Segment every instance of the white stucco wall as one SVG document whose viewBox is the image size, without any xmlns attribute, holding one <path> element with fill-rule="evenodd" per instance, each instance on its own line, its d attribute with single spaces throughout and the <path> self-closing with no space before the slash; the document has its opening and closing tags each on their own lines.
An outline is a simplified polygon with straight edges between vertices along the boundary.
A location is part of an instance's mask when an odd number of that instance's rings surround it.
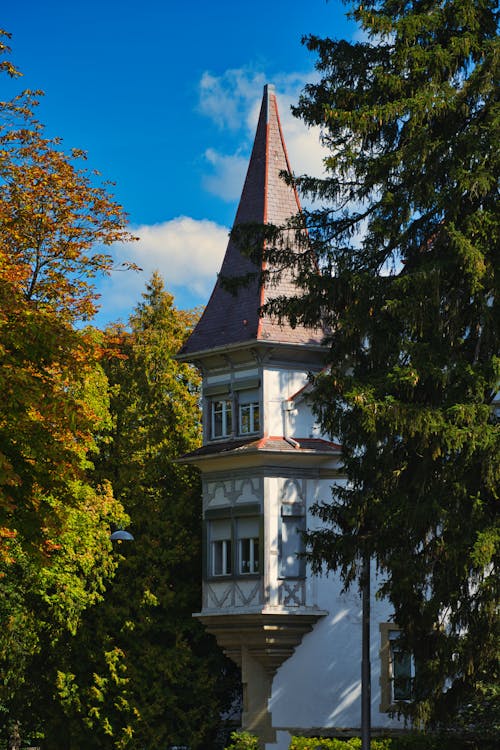
<svg viewBox="0 0 500 750">
<path fill-rule="evenodd" d="M 301 429 L 300 436 L 304 437 L 309 436 L 310 422 L 310 413 L 300 428 L 296 421 L 296 413 L 288 415 L 288 426 L 285 428 L 282 404 L 296 393 L 308 383 L 307 371 L 278 369 L 265 369 L 263 376 L 263 389 L 265 429 L 266 433 L 271 436 L 283 435 L 290 429 L 290 436 L 294 433 L 298 435 Z"/>
<path fill-rule="evenodd" d="M 338 575 L 313 576 L 309 569 L 302 591 L 303 601 L 299 608 L 309 612 L 325 612 L 291 657 L 282 664 L 274 677 L 269 705 L 273 726 L 277 731 L 277 741 L 266 746 L 266 750 L 287 750 L 290 736 L 287 729 L 333 728 L 354 730 L 360 727 L 361 698 L 361 600 L 356 588 L 344 594 Z M 280 588 L 287 582 L 279 578 L 279 540 L 281 507 L 283 503 L 299 503 L 305 507 L 307 528 L 318 526 L 319 521 L 310 514 L 311 505 L 319 500 L 330 501 L 332 484 L 343 479 L 335 478 L 339 465 L 337 457 L 326 454 L 302 465 L 298 455 L 297 464 L 289 462 L 289 455 L 283 468 L 274 463 L 270 472 L 264 466 L 252 476 L 242 477 L 227 470 L 226 476 L 206 482 L 205 509 L 220 508 L 226 505 L 261 502 L 263 511 L 264 570 L 261 582 L 230 581 L 205 583 L 205 608 L 241 615 L 244 611 L 280 611 Z M 287 436 L 292 438 L 321 437 L 312 412 L 302 394 L 289 403 L 308 382 L 307 370 L 276 368 L 262 369 L 262 400 L 265 434 L 269 436 Z M 372 728 L 402 728 L 402 723 L 380 712 L 380 624 L 391 621 L 391 611 L 387 602 L 377 600 L 372 596 L 371 607 Z M 239 377 L 254 375 L 256 370 L 246 369 Z M 372 593 L 378 585 L 373 571 Z M 287 402 L 291 408 L 282 408 Z"/>
<path fill-rule="evenodd" d="M 292 727 L 308 729 L 312 727 L 359 728 L 361 707 L 361 599 L 356 587 L 343 593 L 339 576 L 334 574 L 313 576 L 309 569 L 306 586 L 307 606 L 328 612 L 305 637 L 294 653 L 279 669 L 274 679 L 269 707 L 274 728 Z M 395 728 L 403 726 L 400 722 L 379 711 L 380 699 L 380 624 L 391 620 L 391 609 L 387 601 L 375 600 L 374 593 L 378 587 L 376 572 L 374 567 L 372 573 L 371 620 L 372 726 L 379 728 Z M 307 508 L 319 498 L 330 499 L 333 480 L 308 480 L 304 483 Z M 269 512 L 270 542 L 274 539 L 278 511 L 280 480 L 276 479 L 277 489 L 269 494 L 276 500 L 276 510 Z M 307 524 L 309 529 L 317 527 L 319 523 L 308 511 Z M 282 750 L 280 745 L 269 745 L 267 750 Z M 286 742 L 283 734 L 281 742 Z"/>
<path fill-rule="evenodd" d="M 320 577 L 317 584 L 318 604 L 330 613 L 317 623 L 312 632 L 306 635 L 292 657 L 281 666 L 273 681 L 272 695 L 269 705 L 272 715 L 273 726 L 279 728 L 294 727 L 307 729 L 313 727 L 355 728 L 360 726 L 361 697 L 361 601 L 356 589 L 341 594 L 341 585 L 335 577 Z M 374 600 L 372 595 L 371 640 L 370 650 L 372 675 L 372 726 L 379 728 L 404 726 L 400 722 L 379 711 L 380 695 L 380 640 L 379 623 L 388 621 L 391 612 L 386 602 Z"/>
</svg>

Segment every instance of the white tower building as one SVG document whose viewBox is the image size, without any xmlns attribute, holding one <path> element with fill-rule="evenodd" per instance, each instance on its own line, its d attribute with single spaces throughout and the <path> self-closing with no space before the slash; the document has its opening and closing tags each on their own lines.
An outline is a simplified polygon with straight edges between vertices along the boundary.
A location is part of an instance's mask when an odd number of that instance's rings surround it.
<svg viewBox="0 0 500 750">
<path fill-rule="evenodd" d="M 270 298 L 291 292 L 292 277 L 283 276 L 277 286 L 259 285 L 259 270 L 230 239 L 220 273 L 222 279 L 254 274 L 255 279 L 232 295 L 218 280 L 205 311 L 178 358 L 193 363 L 202 371 L 204 446 L 182 459 L 200 468 L 203 487 L 204 545 L 203 602 L 199 618 L 229 656 L 241 667 L 244 698 L 243 727 L 258 734 L 266 750 L 285 750 L 291 733 L 359 734 L 361 679 L 361 603 L 357 592 L 342 593 L 338 578 L 314 576 L 298 555 L 302 549 L 301 530 L 315 527 L 310 505 L 321 499 L 329 500 L 333 482 L 342 482 L 340 446 L 319 432 L 307 400 L 308 374 L 323 367 L 322 332 L 278 323 L 269 317 L 259 317 L 259 308 Z M 235 224 L 250 222 L 280 224 L 300 210 L 297 193 L 280 178 L 280 171 L 291 171 L 281 129 L 274 90 L 269 84 L 264 91 L 255 140 Z M 391 650 L 391 633 L 395 630 L 386 602 L 373 602 L 371 630 L 372 688 L 372 725 L 375 731 L 402 726 L 387 713 L 394 699 L 394 671 L 405 672 L 409 664 Z M 396 684 L 403 685 L 401 673 Z"/>
</svg>

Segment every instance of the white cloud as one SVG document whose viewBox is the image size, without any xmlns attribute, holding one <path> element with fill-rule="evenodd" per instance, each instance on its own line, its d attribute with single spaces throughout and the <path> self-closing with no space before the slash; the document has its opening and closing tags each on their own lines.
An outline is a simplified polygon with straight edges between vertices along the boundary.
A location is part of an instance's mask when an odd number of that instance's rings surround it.
<svg viewBox="0 0 500 750">
<path fill-rule="evenodd" d="M 99 326 L 111 321 L 127 318 L 131 310 L 139 300 L 153 271 L 158 270 L 164 279 L 167 290 L 176 296 L 178 307 L 189 306 L 206 301 L 213 287 L 228 241 L 228 229 L 208 220 L 196 220 L 185 215 L 162 223 L 131 228 L 132 233 L 139 237 L 138 242 L 114 245 L 112 249 L 117 265 L 126 262 L 136 263 L 143 271 L 116 271 L 99 286 L 101 311 L 95 321 Z"/>
<path fill-rule="evenodd" d="M 266 81 L 264 73 L 252 71 L 248 69 L 229 69 L 220 76 L 215 76 L 207 72 L 203 73 L 199 86 L 199 108 L 201 112 L 215 122 L 219 127 L 237 130 L 241 127 L 242 121 L 247 121 L 249 112 L 249 102 L 253 102 L 257 90 L 262 89 Z"/>
<path fill-rule="evenodd" d="M 241 148 L 235 153 L 227 154 L 208 147 L 204 155 L 210 171 L 203 180 L 204 188 L 227 201 L 239 198 L 255 132 L 264 85 L 268 79 L 264 73 L 250 69 L 229 69 L 218 77 L 206 72 L 201 78 L 199 90 L 199 110 L 222 128 L 241 131 Z M 299 94 L 306 82 L 314 80 L 318 75 L 312 72 L 306 75 L 295 73 L 275 75 L 272 81 L 276 89 L 282 127 L 292 169 L 297 174 L 321 175 L 323 171 L 323 159 L 326 153 L 320 142 L 320 129 L 316 127 L 308 129 L 301 120 L 292 116 L 290 105 L 297 102 Z"/>
<path fill-rule="evenodd" d="M 213 149 L 209 148 L 204 155 L 207 162 L 211 165 L 212 173 L 203 177 L 203 185 L 206 190 L 228 202 L 230 201 L 237 200 L 240 196 L 248 164 L 248 157 L 237 154 L 231 155 L 222 154 Z"/>
</svg>

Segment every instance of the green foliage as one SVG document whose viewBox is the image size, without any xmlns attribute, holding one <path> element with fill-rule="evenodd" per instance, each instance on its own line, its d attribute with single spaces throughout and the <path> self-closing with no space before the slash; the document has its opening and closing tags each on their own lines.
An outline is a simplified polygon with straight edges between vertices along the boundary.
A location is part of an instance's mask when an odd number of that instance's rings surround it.
<svg viewBox="0 0 500 750">
<path fill-rule="evenodd" d="M 493 750 L 494 746 L 488 738 L 476 739 L 466 735 L 454 732 L 448 733 L 436 733 L 410 732 L 391 737 L 371 738 L 371 750 L 484 750 L 489 749 Z M 361 750 L 361 739 L 357 737 L 343 739 L 339 738 L 292 737 L 288 750 Z"/>
<path fill-rule="evenodd" d="M 296 178 L 298 189 L 324 207 L 294 218 L 265 250 L 270 266 L 297 268 L 298 296 L 269 303 L 267 311 L 299 323 L 325 326 L 328 347 L 327 368 L 316 380 L 315 408 L 324 429 L 341 442 L 348 483 L 315 508 L 325 528 L 309 535 L 309 557 L 316 569 L 339 569 L 347 586 L 357 579 L 363 552 L 375 557 L 384 582 L 378 594 L 389 598 L 404 634 L 404 646 L 414 654 L 416 664 L 415 701 L 399 707 L 419 722 L 440 725 L 455 722 L 465 706 L 475 702 L 484 682 L 497 681 L 498 493 L 500 474 L 500 428 L 494 400 L 500 379 L 499 228 L 497 180 L 499 172 L 499 142 L 497 4 L 491 0 L 401 1 L 369 0 L 351 6 L 351 15 L 359 24 L 365 40 L 354 43 L 309 37 L 305 43 L 317 56 L 318 82 L 307 85 L 294 112 L 309 125 L 320 125 L 328 152 L 324 179 Z M 302 254 L 287 248 L 291 228 L 304 249 Z M 313 249 L 318 263 L 309 262 Z"/>
<path fill-rule="evenodd" d="M 406 732 L 404 734 L 388 737 L 371 738 L 371 750 L 492 750 L 495 746 L 490 738 L 486 735 L 476 737 L 458 732 L 442 733 Z M 308 737 L 292 736 L 289 746 L 289 750 L 361 750 L 362 743 L 360 737 L 341 738 Z M 259 747 L 257 737 L 249 732 L 233 732 L 231 736 L 232 743 L 224 750 L 255 750 Z"/>
<path fill-rule="evenodd" d="M 110 526 L 123 520 L 123 510 L 112 494 L 109 482 L 96 482 L 92 461 L 98 449 L 98 436 L 110 428 L 107 380 L 100 363 L 100 336 L 75 326 L 93 313 L 95 300 L 93 277 L 110 270 L 110 257 L 96 252 L 94 244 L 128 239 L 123 213 L 103 188 L 94 187 L 85 171 L 77 167 L 78 154 L 65 155 L 58 141 L 44 137 L 42 126 L 35 120 L 33 94 L 24 93 L 10 102 L 0 102 L 0 393 L 0 623 L 0 666 L 2 674 L 0 689 L 0 737 L 25 725 L 36 728 L 40 708 L 50 693 L 43 664 L 46 653 L 54 653 L 63 639 L 76 632 L 84 611 L 102 599 L 103 592 L 116 567 L 109 539 Z M 0 55 L 7 54 L 6 35 L 0 31 Z M 0 70 L 15 75 L 12 65 L 1 63 Z"/>
<path fill-rule="evenodd" d="M 227 746 L 225 750 L 258 750 L 259 746 L 259 742 L 257 736 L 245 731 L 231 732 L 231 744 Z"/>
<path fill-rule="evenodd" d="M 360 750 L 361 746 L 361 739 L 357 737 L 347 739 L 331 738 L 315 738 L 293 737 L 288 750 Z M 372 750 L 396 750 L 395 744 L 391 739 L 385 738 L 383 739 L 371 739 L 371 746 Z"/>
<path fill-rule="evenodd" d="M 56 706 L 48 715 L 45 750 L 66 748 L 109 749 L 180 746 L 210 748 L 215 739 L 222 711 L 230 706 L 236 683 L 234 670 L 191 614 L 199 608 L 201 593 L 201 510 L 199 476 L 190 468 L 176 462 L 176 458 L 197 446 L 200 438 L 199 379 L 194 369 L 174 359 L 194 321 L 193 315 L 176 309 L 158 274 L 154 275 L 130 321 L 130 332 L 118 326 L 108 331 L 104 365 L 111 386 L 112 440 L 103 444 L 95 466 L 101 478 L 110 478 L 114 493 L 127 511 L 135 541 L 121 543 L 117 549 L 119 564 L 115 578 L 100 606 L 90 609 L 79 632 L 66 643 L 65 665 L 58 664 L 57 691 L 63 712 Z"/>
</svg>

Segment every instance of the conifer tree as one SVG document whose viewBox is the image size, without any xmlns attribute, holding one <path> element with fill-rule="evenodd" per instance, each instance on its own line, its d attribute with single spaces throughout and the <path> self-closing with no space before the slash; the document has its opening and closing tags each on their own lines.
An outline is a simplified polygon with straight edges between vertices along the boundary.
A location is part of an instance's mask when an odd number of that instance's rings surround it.
<svg viewBox="0 0 500 750">
<path fill-rule="evenodd" d="M 500 380 L 499 337 L 499 214 L 498 209 L 499 139 L 497 6 L 492 0 L 368 0 L 350 7 L 366 41 L 352 43 L 309 36 L 304 42 L 317 56 L 318 82 L 307 85 L 294 112 L 309 125 L 320 125 L 328 151 L 322 180 L 303 176 L 295 180 L 300 191 L 323 207 L 291 220 L 288 226 L 264 229 L 268 260 L 276 266 L 296 263 L 299 292 L 295 298 L 274 300 L 268 310 L 298 322 L 327 327 L 328 368 L 316 381 L 315 406 L 324 427 L 341 441 L 348 484 L 315 508 L 325 528 L 309 535 L 309 555 L 316 568 L 339 569 L 347 585 L 357 578 L 363 553 L 375 557 L 384 582 L 379 593 L 390 599 L 403 634 L 403 646 L 413 653 L 416 665 L 414 700 L 400 709 L 429 724 L 456 720 L 465 705 L 488 693 L 496 678 L 499 526 L 497 516 L 500 465 L 498 404 L 495 400 Z M 305 250 L 298 255 L 288 251 L 286 237 L 294 229 Z"/>
<path fill-rule="evenodd" d="M 67 641 L 67 666 L 58 673 L 58 692 L 65 714 L 56 709 L 51 716 L 48 735 L 53 743 L 46 746 L 66 750 L 185 746 L 209 749 L 215 740 L 223 709 L 228 708 L 235 680 L 229 677 L 230 666 L 212 639 L 191 615 L 201 606 L 201 511 L 199 477 L 193 469 L 176 463 L 175 459 L 197 446 L 200 439 L 199 377 L 193 368 L 174 359 L 195 320 L 196 314 L 175 309 L 172 296 L 165 290 L 161 277 L 155 272 L 129 322 L 130 331 L 117 326 L 107 331 L 109 355 L 105 367 L 111 387 L 112 441 L 102 451 L 97 470 L 111 481 L 114 493 L 128 513 L 134 541 L 122 543 L 117 550 L 120 560 L 118 571 L 102 605 L 90 611 L 77 637 Z"/>
</svg>

